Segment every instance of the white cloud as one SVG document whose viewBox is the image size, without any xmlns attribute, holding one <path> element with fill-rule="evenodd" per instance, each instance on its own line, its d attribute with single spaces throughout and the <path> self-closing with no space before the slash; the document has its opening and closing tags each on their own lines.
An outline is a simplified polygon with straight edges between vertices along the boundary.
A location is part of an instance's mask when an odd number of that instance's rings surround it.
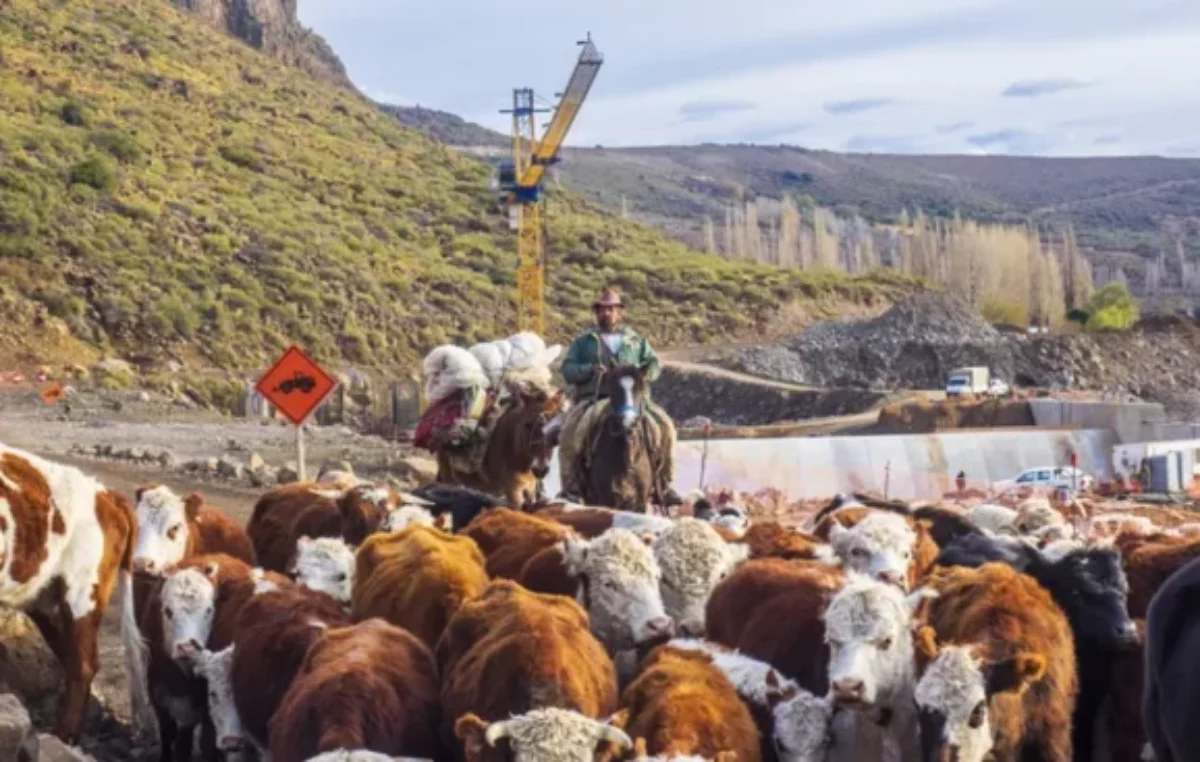
<svg viewBox="0 0 1200 762">
<path fill-rule="evenodd" d="M 738 141 L 795 142 L 811 148 L 975 153 L 1004 151 L 1063 154 L 1194 153 L 1194 126 L 1200 118 L 1200 3 L 1190 0 L 846 0 L 833 4 L 804 0 L 743 0 L 733 8 L 724 0 L 610 0 L 603 4 L 573 0 L 531 0 L 519 9 L 481 0 L 305 0 L 301 18 L 327 37 L 369 94 L 406 93 L 405 101 L 445 109 L 504 131 L 509 123 L 496 111 L 506 105 L 513 86 L 533 86 L 547 99 L 563 86 L 577 53 L 572 43 L 590 29 L 607 60 L 571 134 L 573 145 L 626 145 Z M 1003 97 L 1004 91 L 1039 94 L 1035 97 Z"/>
</svg>

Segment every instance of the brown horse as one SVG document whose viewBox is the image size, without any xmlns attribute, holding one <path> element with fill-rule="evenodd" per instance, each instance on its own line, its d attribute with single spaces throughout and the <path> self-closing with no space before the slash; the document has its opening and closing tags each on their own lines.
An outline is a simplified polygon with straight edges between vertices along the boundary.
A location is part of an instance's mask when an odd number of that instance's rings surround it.
<svg viewBox="0 0 1200 762">
<path fill-rule="evenodd" d="M 505 499 L 511 507 L 519 509 L 538 500 L 538 481 L 548 473 L 553 451 L 553 447 L 545 431 L 546 423 L 561 410 L 564 399 L 563 391 L 547 392 L 536 388 L 520 387 L 514 390 L 514 399 L 493 426 L 486 443 L 481 466 L 477 471 L 467 471 L 457 468 L 453 460 L 444 452 L 438 454 L 438 483 L 459 485 L 479 490 Z"/>
<path fill-rule="evenodd" d="M 658 483 L 660 470 L 656 464 L 655 453 L 662 444 L 662 431 L 648 411 L 647 388 L 643 370 L 633 366 L 620 366 L 607 372 L 600 383 L 600 395 L 608 399 L 608 409 L 592 424 L 581 449 L 579 480 L 584 504 L 608 507 L 623 511 L 646 512 L 652 499 L 660 505 L 664 485 Z"/>
</svg>

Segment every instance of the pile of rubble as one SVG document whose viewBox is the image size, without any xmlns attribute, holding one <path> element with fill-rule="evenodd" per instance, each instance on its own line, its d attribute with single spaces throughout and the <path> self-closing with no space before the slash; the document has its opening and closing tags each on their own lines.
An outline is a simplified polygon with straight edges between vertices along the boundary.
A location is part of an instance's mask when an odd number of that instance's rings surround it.
<svg viewBox="0 0 1200 762">
<path fill-rule="evenodd" d="M 1147 319 L 1130 331 L 1089 333 L 1068 330 L 1046 334 L 997 331 L 954 295 L 926 292 L 906 299 L 876 318 L 863 321 L 817 323 L 786 343 L 733 350 L 718 362 L 726 367 L 745 373 L 809 386 L 869 389 L 943 389 L 949 370 L 964 366 L 987 366 L 993 375 L 1018 386 L 1048 389 L 1088 389 L 1107 393 L 1108 398 L 1139 398 L 1157 401 L 1179 401 L 1180 393 L 1200 386 L 1200 330 L 1189 321 Z"/>
</svg>

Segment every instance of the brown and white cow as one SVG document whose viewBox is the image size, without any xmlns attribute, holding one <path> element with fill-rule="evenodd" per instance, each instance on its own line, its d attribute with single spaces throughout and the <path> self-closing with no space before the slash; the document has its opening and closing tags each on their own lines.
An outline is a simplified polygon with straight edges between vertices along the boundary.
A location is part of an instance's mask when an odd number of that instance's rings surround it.
<svg viewBox="0 0 1200 762">
<path fill-rule="evenodd" d="M 843 509 L 830 515 L 814 533 L 819 537 L 827 536 L 836 556 L 847 570 L 867 575 L 906 590 L 912 590 L 934 564 L 938 551 L 925 523 L 899 514 L 872 509 Z"/>
<path fill-rule="evenodd" d="M 616 712 L 618 697 L 616 669 L 604 647 L 589 630 L 587 615 L 580 605 L 567 597 L 534 593 L 509 580 L 494 580 L 481 596 L 460 606 L 437 644 L 436 657 L 442 679 L 443 737 L 449 745 L 458 745 L 467 760 L 498 762 L 505 760 L 576 760 L 591 762 L 594 748 L 603 740 L 622 738 L 627 748 L 629 739 L 600 720 Z"/>
<path fill-rule="evenodd" d="M 814 695 L 780 673 L 767 663 L 711 641 L 685 638 L 670 640 L 669 647 L 705 654 L 730 682 L 744 702 L 748 705 L 762 734 L 761 749 L 763 759 L 781 762 L 826 762 L 833 740 L 831 725 L 834 710 L 828 697 Z"/>
<path fill-rule="evenodd" d="M 101 622 L 115 588 L 120 586 L 122 602 L 121 630 L 130 679 L 135 729 L 141 731 L 150 726 L 149 698 L 146 693 L 146 649 L 137 627 L 132 579 L 133 556 L 137 533 L 137 518 L 127 499 L 75 468 L 46 460 L 29 453 L 0 443 L 0 604 L 26 610 L 64 669 L 66 685 L 53 732 L 62 739 L 72 741 L 82 728 L 92 681 L 99 667 L 98 638 Z"/>
<path fill-rule="evenodd" d="M 621 694 L 622 709 L 613 720 L 614 725 L 622 728 L 635 742 L 645 740 L 645 754 L 664 755 L 695 755 L 710 758 L 724 752 L 732 752 L 739 762 L 757 762 L 761 760 L 759 731 L 750 712 L 729 680 L 707 655 L 686 649 L 677 649 L 668 645 L 655 650 L 644 661 L 636 677 Z"/>
<path fill-rule="evenodd" d="M 1078 689 L 1073 636 L 1066 617 L 1047 591 L 1032 578 L 1003 563 L 988 563 L 976 568 L 956 567 L 936 569 L 926 584 L 935 595 L 923 602 L 915 648 L 919 678 L 915 693 L 925 760 L 951 758 L 966 762 L 981 762 L 985 759 L 1008 762 L 1024 759 L 1069 760 L 1072 756 L 1072 720 Z"/>
<path fill-rule="evenodd" d="M 440 758 L 444 752 L 438 735 L 441 718 L 438 675 L 431 650 L 409 632 L 376 618 L 349 627 L 327 631 L 313 644 L 270 723 L 270 751 L 272 762 L 303 762 L 315 755 L 344 748 L 360 748 L 397 755 Z"/>
<path fill-rule="evenodd" d="M 133 564 L 137 570 L 150 573 L 158 573 L 170 566 L 193 555 L 216 553 L 223 553 L 243 561 L 253 567 L 256 563 L 254 548 L 244 529 L 218 509 L 205 504 L 201 493 L 193 493 L 186 498 L 181 498 L 167 486 L 150 484 L 138 488 L 135 493 L 138 535 Z"/>
<path fill-rule="evenodd" d="M 598 537 L 610 529 L 615 528 L 627 529 L 641 535 L 649 535 L 656 536 L 671 526 L 674 522 L 668 518 L 651 514 L 642 514 L 599 507 L 576 506 L 568 504 L 550 506 L 537 511 L 532 515 L 553 520 L 571 528 L 581 536 L 591 539 Z"/>
<path fill-rule="evenodd" d="M 708 639 L 766 662 L 814 694 L 823 695 L 828 691 L 829 648 L 825 641 L 821 618 L 830 600 L 842 587 L 846 574 L 842 569 L 815 562 L 760 559 L 747 562 L 716 587 L 709 599 L 706 609 Z"/>
<path fill-rule="evenodd" d="M 231 670 L 234 701 L 240 721 L 251 741 L 260 748 L 267 748 L 269 741 L 269 722 L 282 701 L 308 650 L 327 629 L 352 624 L 341 603 L 327 595 L 295 584 L 255 596 L 241 609 L 234 638 Z"/>
<path fill-rule="evenodd" d="M 338 537 L 355 547 L 380 528 L 389 513 L 401 506 L 403 496 L 392 490 L 365 482 L 347 490 L 330 489 L 328 484 L 300 483 L 279 487 L 263 495 L 257 502 L 247 528 L 260 564 L 264 569 L 284 573 L 294 555 L 299 537 Z"/>
<path fill-rule="evenodd" d="M 489 584 L 484 557 L 470 537 L 451 535 L 430 527 L 415 525 L 398 532 L 371 536 L 357 551 L 356 581 L 353 592 L 352 617 L 357 621 L 378 617 L 411 632 L 431 648 L 435 647 L 448 622 L 463 604 L 479 596 Z"/>
</svg>

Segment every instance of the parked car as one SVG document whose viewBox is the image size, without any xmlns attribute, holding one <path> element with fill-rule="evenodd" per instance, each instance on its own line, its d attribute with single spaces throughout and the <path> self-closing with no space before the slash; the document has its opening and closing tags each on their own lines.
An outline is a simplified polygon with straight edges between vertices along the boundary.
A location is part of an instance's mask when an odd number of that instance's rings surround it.
<svg viewBox="0 0 1200 762">
<path fill-rule="evenodd" d="M 1010 387 L 1004 380 L 997 378 L 992 378 L 989 384 L 988 391 L 989 396 L 999 397 L 1008 395 L 1011 391 Z"/>
<path fill-rule="evenodd" d="M 1077 489 L 1079 491 L 1090 491 L 1094 485 L 1095 479 L 1080 469 L 1068 466 L 1043 466 L 1024 470 L 1014 479 L 1001 481 L 994 486 L 1001 490 L 1024 487 Z"/>
</svg>

